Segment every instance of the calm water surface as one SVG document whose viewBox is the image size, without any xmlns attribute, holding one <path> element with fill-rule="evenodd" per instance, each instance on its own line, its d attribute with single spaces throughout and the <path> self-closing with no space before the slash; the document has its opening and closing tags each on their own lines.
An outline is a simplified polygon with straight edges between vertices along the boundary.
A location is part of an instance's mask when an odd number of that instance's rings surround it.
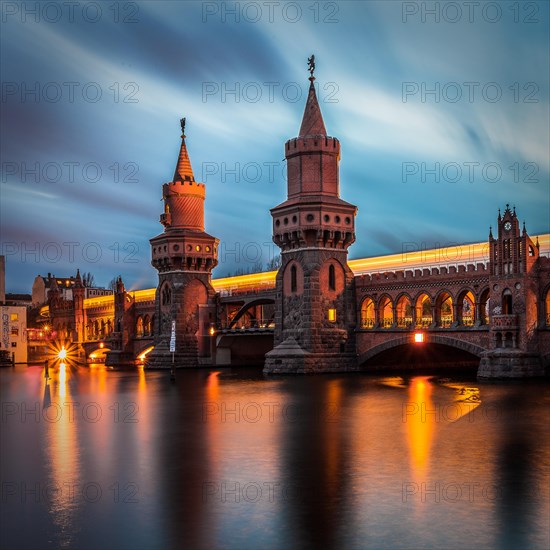
<svg viewBox="0 0 550 550">
<path fill-rule="evenodd" d="M 134 549 L 177 548 L 549 548 L 550 390 L 549 383 L 493 384 L 457 377 L 349 375 L 265 378 L 259 369 L 178 371 L 175 384 L 165 372 L 113 372 L 100 365 L 81 367 L 67 365 L 50 369 L 51 379 L 46 383 L 42 368 L 22 366 L 0 370 L 1 422 L 2 548 L 130 548 Z"/>
</svg>

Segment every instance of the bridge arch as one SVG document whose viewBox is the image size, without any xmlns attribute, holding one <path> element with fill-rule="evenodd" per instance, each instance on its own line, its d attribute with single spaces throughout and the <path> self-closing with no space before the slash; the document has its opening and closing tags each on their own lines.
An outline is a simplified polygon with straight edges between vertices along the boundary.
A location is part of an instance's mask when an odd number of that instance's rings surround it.
<svg viewBox="0 0 550 550">
<path fill-rule="evenodd" d="M 455 300 L 450 290 L 444 289 L 437 294 L 435 302 L 435 319 L 434 319 L 438 326 L 445 328 L 449 328 L 456 320 L 455 313 Z"/>
<path fill-rule="evenodd" d="M 428 328 L 434 323 L 434 315 L 433 299 L 426 291 L 422 291 L 416 296 L 415 301 L 416 325 L 417 327 Z"/>
<path fill-rule="evenodd" d="M 245 303 L 237 312 L 228 325 L 228 328 L 234 328 L 236 324 L 239 320 L 244 315 L 249 312 L 251 308 L 261 305 L 270 305 L 274 304 L 274 300 L 267 298 L 258 298 Z M 269 325 L 273 321 L 274 315 L 269 319 L 267 320 Z"/>
<path fill-rule="evenodd" d="M 444 345 L 467 352 L 479 358 L 487 350 L 484 348 L 475 344 L 455 338 L 426 332 L 424 336 L 423 344 L 427 343 Z M 361 365 L 367 361 L 383 352 L 399 346 L 415 345 L 410 334 L 406 334 L 392 339 L 372 347 L 368 350 L 358 356 L 358 364 Z"/>
<path fill-rule="evenodd" d="M 476 304 L 478 300 L 475 290 L 469 287 L 465 287 L 460 290 L 457 295 L 456 311 L 457 313 L 457 320 L 461 325 L 468 326 L 473 326 L 477 320 Z"/>
<path fill-rule="evenodd" d="M 396 298 L 395 304 L 396 322 L 398 328 L 410 328 L 413 323 L 413 310 L 412 301 L 410 295 L 406 292 L 401 292 Z"/>
<path fill-rule="evenodd" d="M 391 328 L 394 323 L 394 318 L 393 303 L 392 299 L 390 295 L 385 293 L 381 295 L 378 301 L 377 311 L 378 315 L 378 322 L 381 328 Z"/>
<path fill-rule="evenodd" d="M 360 310 L 360 328 L 374 328 L 376 321 L 376 308 L 375 303 L 372 296 L 368 295 L 363 298 L 361 303 Z"/>
</svg>

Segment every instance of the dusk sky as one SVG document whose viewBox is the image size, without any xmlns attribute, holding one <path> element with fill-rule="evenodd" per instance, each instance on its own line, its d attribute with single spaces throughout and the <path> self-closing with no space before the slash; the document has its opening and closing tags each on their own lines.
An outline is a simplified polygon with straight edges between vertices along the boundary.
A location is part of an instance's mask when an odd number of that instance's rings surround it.
<svg viewBox="0 0 550 550">
<path fill-rule="evenodd" d="M 39 14 L 26 13 L 36 2 L 2 4 L 1 61 L 2 94 L 1 139 L 1 240 L 7 268 L 6 292 L 29 292 L 36 274 L 73 275 L 77 270 L 93 272 L 97 284 L 105 286 L 120 273 L 130 289 L 155 286 L 158 274 L 150 264 L 149 239 L 163 231 L 158 219 L 162 211 L 161 186 L 172 178 L 180 144 L 180 117 L 187 117 L 187 144 L 196 179 L 207 184 L 206 231 L 221 240 L 216 278 L 270 259 L 277 250 L 271 239 L 270 209 L 286 199 L 284 142 L 298 134 L 308 88 L 307 57 L 315 53 L 318 95 L 328 133 L 341 141 L 341 197 L 358 206 L 356 243 L 350 248 L 350 259 L 401 252 L 405 243 L 431 246 L 485 241 L 500 208 L 512 203 L 531 234 L 549 233 L 550 112 L 549 107 L 549 2 L 539 2 L 265 2 L 79 2 L 71 15 L 66 3 L 48 2 Z M 436 9 L 436 15 L 423 12 L 423 8 Z"/>
</svg>

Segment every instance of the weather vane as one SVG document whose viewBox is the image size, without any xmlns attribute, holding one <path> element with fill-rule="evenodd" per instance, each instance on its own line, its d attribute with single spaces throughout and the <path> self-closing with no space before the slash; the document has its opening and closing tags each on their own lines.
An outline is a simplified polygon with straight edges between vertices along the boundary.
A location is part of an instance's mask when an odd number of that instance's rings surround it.
<svg viewBox="0 0 550 550">
<path fill-rule="evenodd" d="M 310 73 L 310 77 L 313 77 L 313 75 L 315 68 L 315 57 L 312 53 L 311 57 L 308 58 L 308 69 Z"/>
<path fill-rule="evenodd" d="M 185 133 L 186 118 L 182 118 L 181 120 L 180 118 L 180 123 L 183 136 Z"/>
</svg>

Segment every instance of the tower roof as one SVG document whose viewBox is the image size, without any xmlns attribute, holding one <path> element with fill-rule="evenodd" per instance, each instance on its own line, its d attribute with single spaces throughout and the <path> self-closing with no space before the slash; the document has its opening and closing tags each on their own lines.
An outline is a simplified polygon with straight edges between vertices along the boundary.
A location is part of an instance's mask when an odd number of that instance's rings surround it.
<svg viewBox="0 0 550 550">
<path fill-rule="evenodd" d="M 182 129 L 181 142 L 180 150 L 174 176 L 172 181 L 176 182 L 187 181 L 195 181 L 195 180 L 188 153 L 185 140 L 186 137 L 184 132 L 185 126 L 185 118 L 180 121 Z"/>
<path fill-rule="evenodd" d="M 315 135 L 327 135 L 323 119 L 316 95 L 314 84 L 315 77 L 310 77 L 310 85 L 302 122 L 299 134 L 299 137 L 303 137 Z"/>
</svg>

